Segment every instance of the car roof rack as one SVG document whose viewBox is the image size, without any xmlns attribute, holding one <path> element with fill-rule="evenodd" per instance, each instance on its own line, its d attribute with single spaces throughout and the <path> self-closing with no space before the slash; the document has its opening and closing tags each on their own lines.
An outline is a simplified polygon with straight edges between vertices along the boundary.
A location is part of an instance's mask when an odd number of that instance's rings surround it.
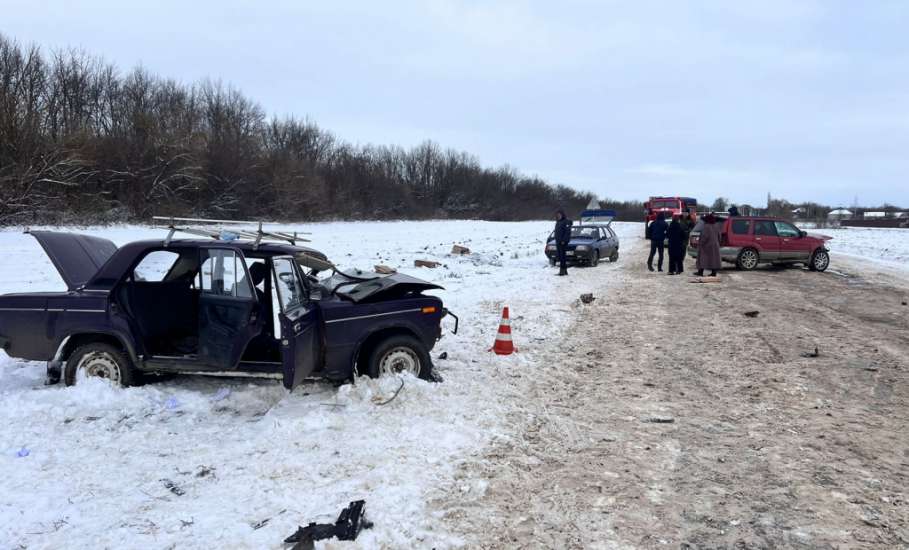
<svg viewBox="0 0 909 550">
<path fill-rule="evenodd" d="M 310 240 L 299 236 L 311 234 L 303 232 L 291 232 L 267 231 L 262 228 L 264 224 L 275 224 L 275 222 L 228 220 L 216 220 L 212 219 L 153 216 L 152 218 L 156 227 L 160 221 L 169 231 L 163 246 L 169 246 L 174 236 L 178 232 L 225 241 L 241 240 L 249 240 L 253 242 L 253 249 L 257 249 L 263 241 L 271 241 L 286 242 L 294 246 L 299 242 L 310 242 Z M 243 225 L 247 226 L 251 224 L 257 226 L 257 229 L 239 228 L 230 226 Z"/>
<path fill-rule="evenodd" d="M 592 225 L 604 225 L 608 227 L 612 222 L 616 216 L 615 210 L 591 209 L 581 211 L 580 218 L 581 224 Z"/>
</svg>

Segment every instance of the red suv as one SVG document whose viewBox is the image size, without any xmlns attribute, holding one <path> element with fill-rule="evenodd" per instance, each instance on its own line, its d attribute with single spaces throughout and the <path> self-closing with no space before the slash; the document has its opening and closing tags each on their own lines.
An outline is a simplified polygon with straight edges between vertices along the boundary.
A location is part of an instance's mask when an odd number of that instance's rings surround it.
<svg viewBox="0 0 909 550">
<path fill-rule="evenodd" d="M 786 220 L 770 217 L 736 217 L 720 218 L 716 223 L 721 224 L 721 256 L 723 261 L 736 264 L 739 269 L 750 270 L 763 263 L 771 263 L 777 265 L 805 264 L 812 271 L 825 271 L 830 264 L 829 251 L 824 244 L 832 237 L 820 235 L 810 235 Z M 696 258 L 698 251 L 698 244 L 701 222 L 692 232 L 690 239 L 689 255 Z"/>
</svg>

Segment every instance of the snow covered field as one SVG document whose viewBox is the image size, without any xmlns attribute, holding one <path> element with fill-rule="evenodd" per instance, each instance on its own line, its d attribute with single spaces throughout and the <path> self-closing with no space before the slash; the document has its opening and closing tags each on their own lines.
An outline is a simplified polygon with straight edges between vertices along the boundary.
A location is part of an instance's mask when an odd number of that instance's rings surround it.
<svg viewBox="0 0 909 550">
<path fill-rule="evenodd" d="M 333 223 L 297 226 L 312 233 L 313 246 L 345 268 L 386 264 L 445 286 L 438 294 L 461 319 L 461 333 L 444 337 L 434 349 L 437 368 L 446 381 L 437 385 L 407 377 L 402 393 L 386 407 L 377 405 L 397 390 L 399 380 L 365 380 L 338 388 L 323 384 L 305 385 L 289 395 L 277 382 L 185 377 L 139 388 L 113 389 L 100 380 L 70 388 L 43 385 L 44 364 L 15 361 L 0 353 L 0 467 L 5 475 L 0 495 L 0 548 L 283 548 L 281 541 L 299 525 L 314 521 L 332 521 L 350 500 L 366 499 L 368 518 L 376 524 L 352 544 L 327 543 L 320 547 L 458 547 L 458 535 L 444 532 L 428 502 L 439 497 L 438 488 L 451 485 L 458 462 L 480 451 L 500 430 L 510 404 L 495 391 L 507 377 L 532 370 L 542 352 L 555 346 L 570 320 L 579 293 L 605 294 L 628 258 L 628 248 L 640 246 L 640 224 L 615 224 L 625 253 L 617 263 L 572 270 L 569 278 L 554 277 L 541 251 L 552 222 L 500 223 L 470 221 Z M 66 289 L 35 240 L 19 231 L 0 231 L 0 293 Z M 489 354 L 503 304 L 511 307 L 514 340 L 521 353 L 503 358 Z M 164 230 L 138 227 L 80 229 L 122 243 L 137 239 L 163 236 Z M 445 265 L 435 270 L 411 267 L 414 259 L 436 259 Z M 459 258 L 448 255 L 453 242 L 470 247 L 473 254 Z"/>
<path fill-rule="evenodd" d="M 841 228 L 808 229 L 809 232 L 828 235 L 834 238 L 828 243 L 832 253 L 837 254 L 843 254 L 872 260 L 894 268 L 909 270 L 909 230 L 905 229 L 845 227 Z"/>
</svg>

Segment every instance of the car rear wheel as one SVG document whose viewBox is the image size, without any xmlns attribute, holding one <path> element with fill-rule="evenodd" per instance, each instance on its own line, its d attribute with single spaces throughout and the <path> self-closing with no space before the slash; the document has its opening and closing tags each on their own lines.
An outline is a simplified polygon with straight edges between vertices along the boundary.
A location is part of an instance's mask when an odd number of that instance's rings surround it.
<svg viewBox="0 0 909 550">
<path fill-rule="evenodd" d="M 809 261 L 808 268 L 812 271 L 824 272 L 829 266 L 830 261 L 828 252 L 824 250 L 817 250 L 812 255 Z"/>
<path fill-rule="evenodd" d="M 759 256 L 757 250 L 750 248 L 742 249 L 737 257 L 736 266 L 740 269 L 748 271 L 756 268 L 759 262 Z"/>
<path fill-rule="evenodd" d="M 619 254 L 618 249 L 615 249 L 609 257 L 610 262 L 617 262 L 619 258 Z"/>
<path fill-rule="evenodd" d="M 430 357 L 424 345 L 419 340 L 410 336 L 400 335 L 391 337 L 381 342 L 372 352 L 368 366 L 368 373 L 370 377 L 377 378 L 384 376 L 391 376 L 406 372 L 423 379 L 430 379 L 430 374 L 432 369 Z"/>
<path fill-rule="evenodd" d="M 138 375 L 128 357 L 121 351 L 108 344 L 98 343 L 92 343 L 80 347 L 75 350 L 67 361 L 64 371 L 64 382 L 66 386 L 74 386 L 77 382 L 90 378 L 99 378 L 108 380 L 113 385 L 123 387 L 135 385 L 138 381 Z"/>
</svg>

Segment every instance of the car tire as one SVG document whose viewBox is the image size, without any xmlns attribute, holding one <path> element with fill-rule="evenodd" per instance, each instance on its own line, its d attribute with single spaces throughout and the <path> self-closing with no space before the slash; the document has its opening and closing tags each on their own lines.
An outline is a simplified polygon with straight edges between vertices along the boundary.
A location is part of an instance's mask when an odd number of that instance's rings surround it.
<svg viewBox="0 0 909 550">
<path fill-rule="evenodd" d="M 830 261 L 828 252 L 820 249 L 811 254 L 808 265 L 809 270 L 813 271 L 822 272 L 826 270 L 829 266 Z"/>
<path fill-rule="evenodd" d="M 755 269 L 758 265 L 760 260 L 758 251 L 752 248 L 744 248 L 739 253 L 736 260 L 736 267 L 742 270 L 749 271 Z"/>
<path fill-rule="evenodd" d="M 64 370 L 64 385 L 73 387 L 81 377 L 95 377 L 109 379 L 114 386 L 127 387 L 139 384 L 140 374 L 136 370 L 128 356 L 122 351 L 110 345 L 102 343 L 92 343 L 77 348 L 70 356 L 66 363 Z"/>
<path fill-rule="evenodd" d="M 609 261 L 614 263 L 618 261 L 619 257 L 619 252 L 617 248 L 611 253 L 609 257 Z"/>
<path fill-rule="evenodd" d="M 551 267 L 555 266 L 557 262 L 556 261 L 555 259 L 549 259 L 549 264 Z"/>
<path fill-rule="evenodd" d="M 599 250 L 595 250 L 594 249 L 593 256 L 590 261 L 590 267 L 596 267 L 599 263 L 600 259 L 600 255 Z"/>
<path fill-rule="evenodd" d="M 369 359 L 367 372 L 370 377 L 375 378 L 388 375 L 392 375 L 406 371 L 425 380 L 431 380 L 432 365 L 430 356 L 424 345 L 413 336 L 399 335 L 387 338 L 378 344 L 373 350 Z"/>
</svg>

